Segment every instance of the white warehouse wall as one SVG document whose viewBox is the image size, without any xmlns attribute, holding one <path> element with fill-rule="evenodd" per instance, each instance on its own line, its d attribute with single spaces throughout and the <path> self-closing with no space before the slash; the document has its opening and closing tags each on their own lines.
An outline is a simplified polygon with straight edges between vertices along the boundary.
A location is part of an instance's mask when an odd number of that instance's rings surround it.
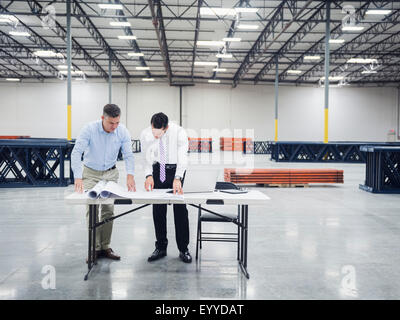
<svg viewBox="0 0 400 320">
<path fill-rule="evenodd" d="M 254 139 L 259 140 L 274 140 L 274 86 L 239 86 L 233 89 L 229 86 L 197 85 L 183 88 L 183 126 L 200 134 L 202 129 L 214 129 L 227 134 L 235 129 L 241 129 L 244 136 L 247 129 L 254 129 Z M 330 89 L 329 127 L 329 141 L 386 141 L 388 129 L 396 129 L 397 123 L 398 92 L 396 88 L 382 87 L 367 88 L 344 87 Z M 66 137 L 66 87 L 65 83 L 0 83 L 0 108 L 2 116 L 0 118 L 0 135 L 29 135 L 33 137 Z M 279 141 L 323 141 L 323 115 L 324 89 L 316 87 L 304 87 L 283 86 L 279 87 Z M 148 84 L 133 84 L 113 83 L 113 102 L 119 105 L 122 110 L 121 122 L 127 125 L 133 138 L 138 138 L 141 130 L 148 125 L 152 114 L 161 111 L 167 113 L 171 120 L 179 121 L 179 88 L 154 83 Z M 74 82 L 72 90 L 72 137 L 75 138 L 84 124 L 100 118 L 103 105 L 108 102 L 108 83 Z"/>
</svg>

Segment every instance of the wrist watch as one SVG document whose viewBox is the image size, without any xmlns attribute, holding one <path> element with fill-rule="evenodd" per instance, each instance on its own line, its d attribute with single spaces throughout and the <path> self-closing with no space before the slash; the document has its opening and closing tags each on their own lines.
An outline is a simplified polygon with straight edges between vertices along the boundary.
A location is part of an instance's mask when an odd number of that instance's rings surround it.
<svg viewBox="0 0 400 320">
<path fill-rule="evenodd" d="M 151 176 L 153 175 L 151 174 L 150 174 L 145 177 L 146 179 Z"/>
<path fill-rule="evenodd" d="M 183 179 L 179 176 L 177 175 L 173 178 L 176 179 L 180 181 Z"/>
</svg>

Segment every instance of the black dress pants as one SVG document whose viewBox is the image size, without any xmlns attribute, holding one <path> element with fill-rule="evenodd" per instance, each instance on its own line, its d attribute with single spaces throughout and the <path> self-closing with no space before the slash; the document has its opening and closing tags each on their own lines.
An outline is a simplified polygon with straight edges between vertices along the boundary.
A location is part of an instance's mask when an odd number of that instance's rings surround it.
<svg viewBox="0 0 400 320">
<path fill-rule="evenodd" d="M 188 250 L 189 238 L 189 230 L 188 211 L 185 204 L 173 204 L 175 231 L 176 240 L 179 251 L 184 252 Z M 156 248 L 162 250 L 166 250 L 168 244 L 167 233 L 167 204 L 153 204 L 153 219 L 155 228 L 156 242 Z M 166 165 L 166 180 L 162 183 L 160 180 L 160 164 L 156 162 L 153 166 L 154 189 L 172 189 L 176 170 L 176 166 L 170 165 Z M 181 183 L 183 187 L 184 176 Z"/>
</svg>

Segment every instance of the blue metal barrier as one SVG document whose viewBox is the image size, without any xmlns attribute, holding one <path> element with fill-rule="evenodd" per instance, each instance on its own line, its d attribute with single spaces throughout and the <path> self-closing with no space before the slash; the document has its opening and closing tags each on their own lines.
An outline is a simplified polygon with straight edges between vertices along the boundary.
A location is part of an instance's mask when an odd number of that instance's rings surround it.
<svg viewBox="0 0 400 320">
<path fill-rule="evenodd" d="M 62 139 L 46 139 L 31 138 L 27 139 L 0 140 L 0 187 L 35 187 L 58 186 L 66 186 L 73 182 L 72 169 L 69 170 L 69 177 L 65 177 L 65 164 L 70 161 L 70 157 L 73 146 L 68 140 Z"/>
<path fill-rule="evenodd" d="M 244 141 L 243 144 L 243 153 L 248 154 L 271 154 L 271 141 L 252 141 L 248 142 Z"/>
<path fill-rule="evenodd" d="M 365 163 L 366 159 L 364 153 L 360 151 L 360 147 L 364 145 L 380 145 L 384 146 L 389 145 L 400 145 L 400 143 L 370 142 L 331 142 L 327 143 L 319 142 L 271 142 L 271 160 L 279 162 L 334 162 L 357 163 Z"/>
<path fill-rule="evenodd" d="M 359 149 L 366 154 L 366 175 L 365 184 L 358 186 L 363 190 L 374 193 L 400 193 L 400 146 L 377 146 L 363 146 Z"/>
</svg>

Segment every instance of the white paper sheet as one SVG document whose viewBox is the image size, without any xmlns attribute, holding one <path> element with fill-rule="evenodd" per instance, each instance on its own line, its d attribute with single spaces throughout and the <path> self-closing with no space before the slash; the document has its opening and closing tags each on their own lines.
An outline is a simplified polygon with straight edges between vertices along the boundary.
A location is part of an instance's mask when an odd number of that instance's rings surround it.
<svg viewBox="0 0 400 320">
<path fill-rule="evenodd" d="M 172 189 L 153 189 L 153 191 L 140 191 L 132 192 L 128 191 L 126 187 L 123 187 L 112 181 L 106 182 L 101 180 L 95 187 L 88 191 L 87 196 L 92 199 L 101 198 L 117 198 L 119 197 L 133 199 L 151 199 L 182 200 L 184 199 L 184 195 L 175 194 L 166 192 Z"/>
</svg>

